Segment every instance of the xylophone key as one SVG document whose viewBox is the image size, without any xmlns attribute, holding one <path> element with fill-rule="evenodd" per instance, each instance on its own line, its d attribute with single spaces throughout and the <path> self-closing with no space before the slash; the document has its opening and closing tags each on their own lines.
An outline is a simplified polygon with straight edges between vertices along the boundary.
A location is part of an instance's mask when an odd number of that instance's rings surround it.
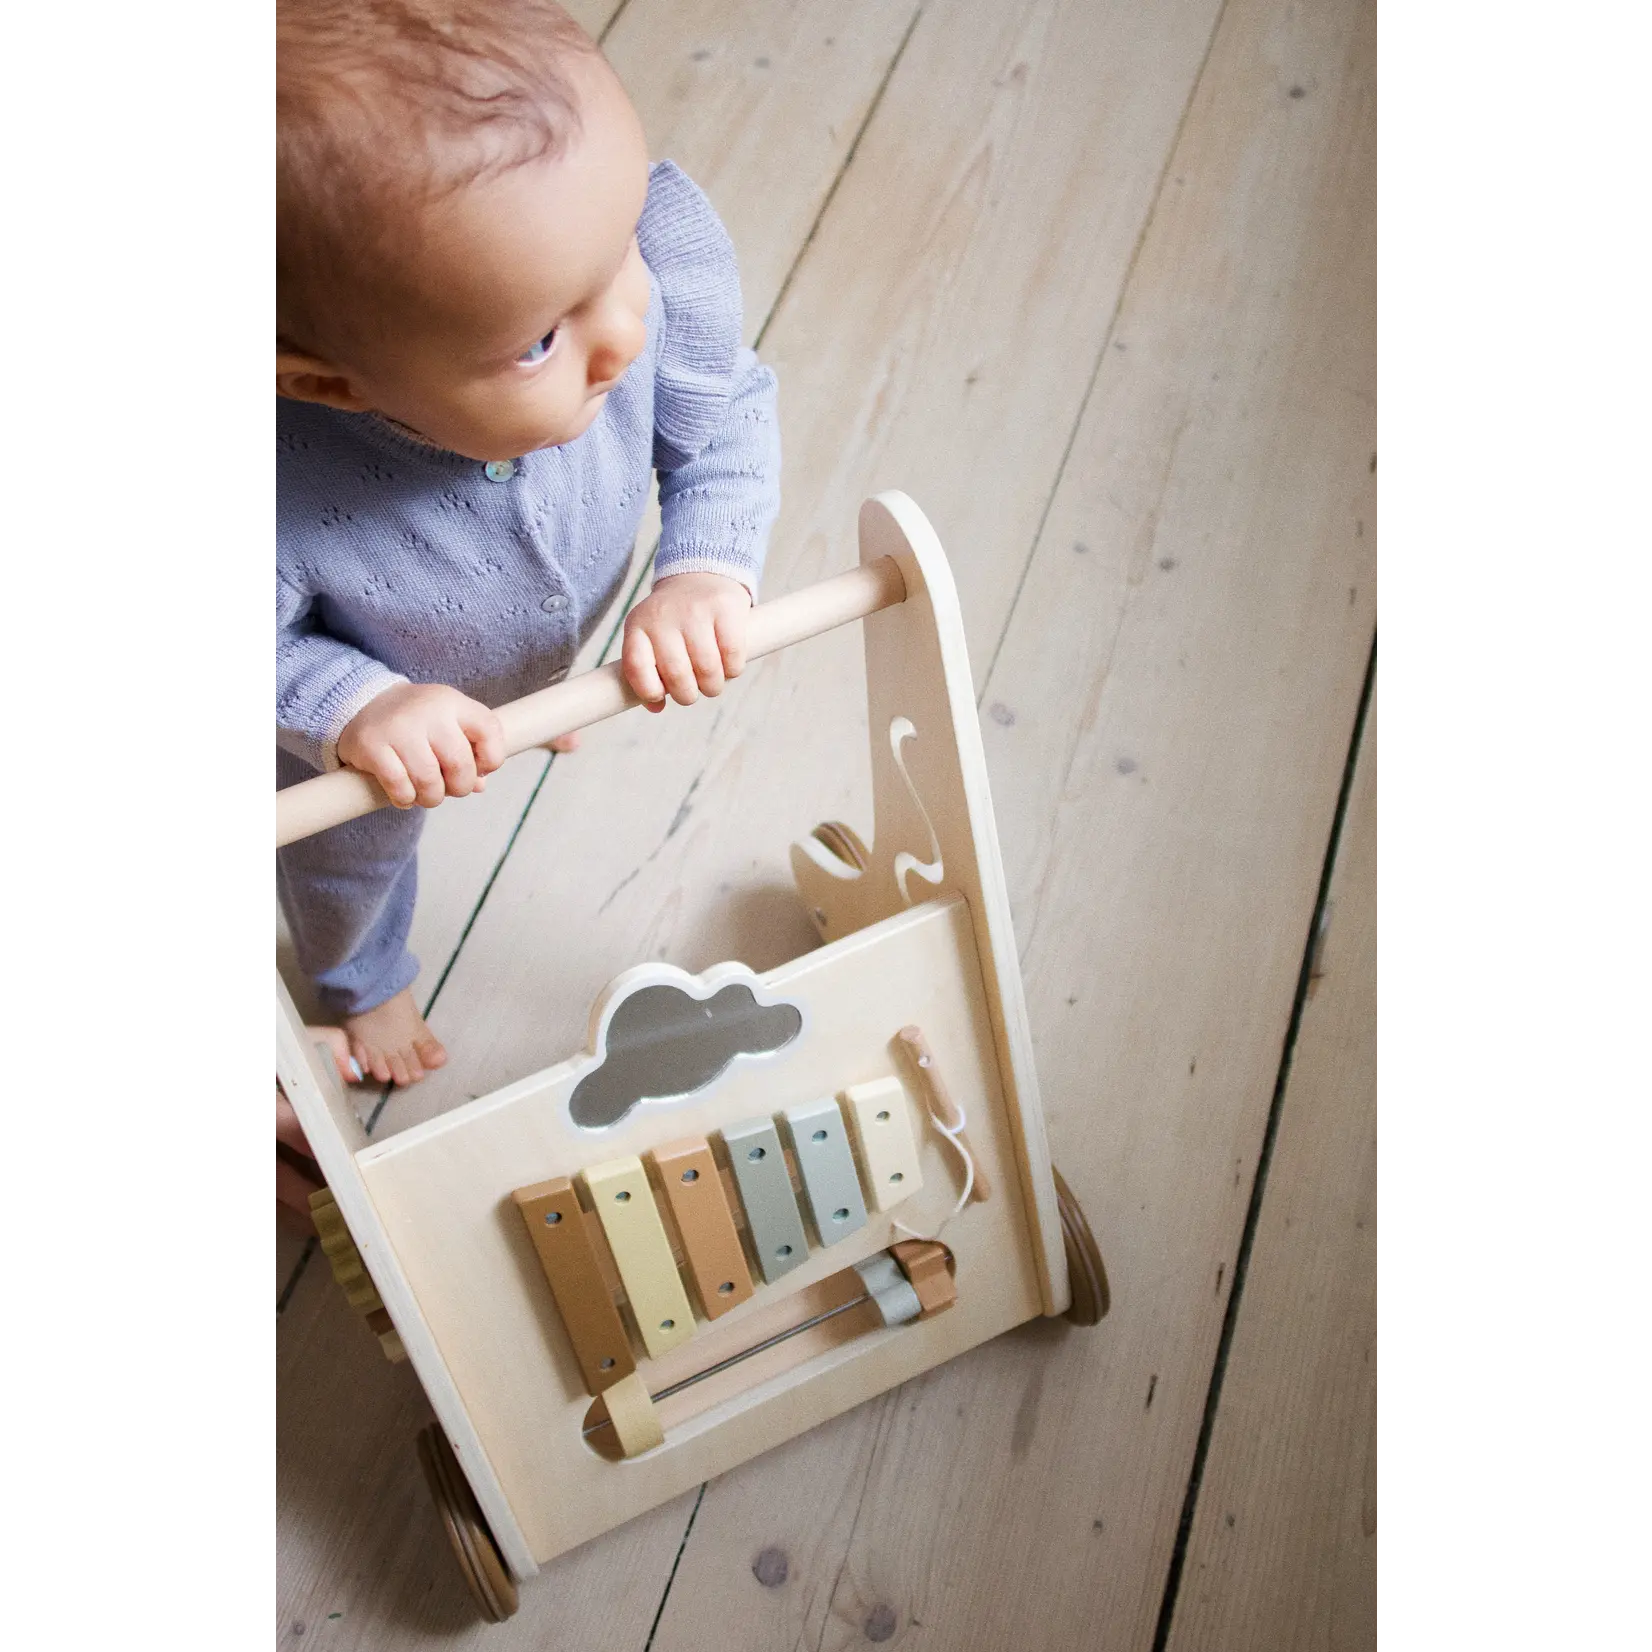
<svg viewBox="0 0 1652 1652">
<path fill-rule="evenodd" d="M 827 1099 L 786 1109 L 784 1115 L 819 1244 L 829 1247 L 865 1226 L 868 1217 L 843 1117 L 835 1099 Z"/>
<path fill-rule="evenodd" d="M 695 1320 L 641 1162 L 637 1157 L 626 1157 L 585 1169 L 584 1180 L 608 1241 L 647 1353 L 655 1358 L 691 1338 Z"/>
<path fill-rule="evenodd" d="M 857 1140 L 871 1204 L 881 1213 L 917 1192 L 922 1184 L 918 1150 L 912 1131 L 910 1108 L 900 1079 L 890 1077 L 851 1087 L 843 1092 Z"/>
<path fill-rule="evenodd" d="M 772 1283 L 802 1263 L 807 1257 L 807 1241 L 779 1138 L 772 1119 L 765 1117 L 725 1128 L 722 1133 L 746 1215 L 749 1236 L 765 1282 Z"/>
<path fill-rule="evenodd" d="M 708 1320 L 717 1318 L 753 1295 L 754 1288 L 739 1235 L 711 1149 L 705 1138 L 691 1138 L 657 1146 L 650 1155 L 658 1172 L 659 1184 L 681 1235 L 687 1266 Z"/>
<path fill-rule="evenodd" d="M 595 1396 L 635 1370 L 635 1360 L 628 1337 L 604 1279 L 573 1183 L 565 1176 L 516 1190 L 513 1196 L 544 1270 L 589 1393 Z"/>
</svg>

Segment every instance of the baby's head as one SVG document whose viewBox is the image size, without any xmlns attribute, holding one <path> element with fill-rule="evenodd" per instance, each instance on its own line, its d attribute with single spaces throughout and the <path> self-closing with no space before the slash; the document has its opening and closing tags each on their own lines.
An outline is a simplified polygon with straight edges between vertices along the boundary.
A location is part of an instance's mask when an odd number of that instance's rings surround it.
<svg viewBox="0 0 1652 1652">
<path fill-rule="evenodd" d="M 636 113 L 599 51 L 560 7 L 545 0 L 278 0 L 277 387 L 282 395 L 390 417 L 443 447 L 479 460 L 503 459 L 573 440 L 593 422 L 607 393 L 642 349 L 650 282 L 634 237 L 647 189 L 647 153 Z"/>
</svg>

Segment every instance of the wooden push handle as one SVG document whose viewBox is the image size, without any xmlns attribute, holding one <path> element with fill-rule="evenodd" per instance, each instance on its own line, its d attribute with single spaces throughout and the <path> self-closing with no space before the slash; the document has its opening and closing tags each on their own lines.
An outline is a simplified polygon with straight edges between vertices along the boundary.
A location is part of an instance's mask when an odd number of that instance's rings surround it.
<svg viewBox="0 0 1652 1652">
<path fill-rule="evenodd" d="M 907 591 L 896 559 L 888 556 L 753 608 L 746 637 L 748 659 L 759 658 L 904 601 Z M 544 688 L 498 708 L 508 758 L 643 703 L 625 683 L 620 662 L 611 662 L 565 682 Z M 389 805 L 376 779 L 351 769 L 339 769 L 277 792 L 277 847 L 285 845 Z"/>
</svg>

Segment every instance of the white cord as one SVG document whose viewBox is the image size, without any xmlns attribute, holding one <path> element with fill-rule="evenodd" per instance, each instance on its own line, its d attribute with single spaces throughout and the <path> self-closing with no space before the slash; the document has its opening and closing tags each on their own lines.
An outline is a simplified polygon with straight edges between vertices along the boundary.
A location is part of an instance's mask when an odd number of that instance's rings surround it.
<svg viewBox="0 0 1652 1652">
<path fill-rule="evenodd" d="M 946 1138 L 962 1159 L 965 1171 L 962 1191 L 954 1207 L 942 1220 L 931 1235 L 920 1235 L 897 1220 L 893 1225 L 894 1230 L 913 1239 L 936 1240 L 948 1224 L 960 1213 L 971 1198 L 975 1177 L 975 1167 L 972 1155 L 962 1139 L 968 1123 L 963 1107 L 954 1101 L 952 1105 L 957 1115 L 957 1124 L 950 1127 L 942 1123 L 933 1110 L 926 1109 L 930 1120 L 935 1129 Z"/>
</svg>

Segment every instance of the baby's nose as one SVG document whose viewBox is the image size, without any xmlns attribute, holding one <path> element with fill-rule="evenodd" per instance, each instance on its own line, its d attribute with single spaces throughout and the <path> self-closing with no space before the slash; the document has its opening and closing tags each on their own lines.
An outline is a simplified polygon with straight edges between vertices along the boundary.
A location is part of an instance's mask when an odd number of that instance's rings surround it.
<svg viewBox="0 0 1652 1652">
<path fill-rule="evenodd" d="M 643 320 L 630 311 L 617 309 L 607 322 L 592 348 L 588 358 L 588 383 L 594 388 L 607 385 L 619 379 L 641 352 L 646 341 L 646 328 Z"/>
</svg>

